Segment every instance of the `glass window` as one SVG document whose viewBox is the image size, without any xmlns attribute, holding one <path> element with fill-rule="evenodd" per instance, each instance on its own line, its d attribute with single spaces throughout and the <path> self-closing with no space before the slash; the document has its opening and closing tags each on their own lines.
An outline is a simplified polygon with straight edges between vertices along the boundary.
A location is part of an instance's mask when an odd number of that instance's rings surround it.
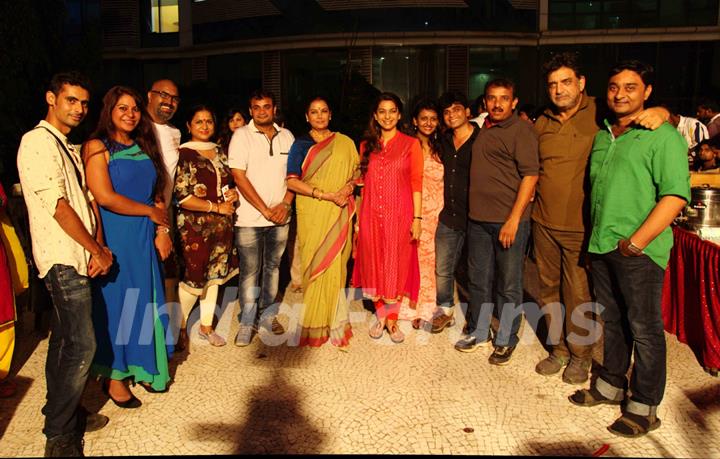
<svg viewBox="0 0 720 459">
<path fill-rule="evenodd" d="M 398 95 L 407 107 L 407 109 L 417 95 L 435 97 L 445 90 L 446 76 L 445 47 L 376 47 L 373 51 L 373 86 L 383 91 L 389 91 Z"/>
<path fill-rule="evenodd" d="M 718 8 L 719 0 L 690 0 L 681 2 L 676 0 L 589 0 L 579 1 L 557 0 L 549 0 L 549 16 L 548 25 L 551 30 L 657 27 L 705 26 L 718 24 Z"/>
<path fill-rule="evenodd" d="M 179 9 L 178 0 L 151 0 L 151 33 L 175 33 L 179 31 Z"/>
</svg>

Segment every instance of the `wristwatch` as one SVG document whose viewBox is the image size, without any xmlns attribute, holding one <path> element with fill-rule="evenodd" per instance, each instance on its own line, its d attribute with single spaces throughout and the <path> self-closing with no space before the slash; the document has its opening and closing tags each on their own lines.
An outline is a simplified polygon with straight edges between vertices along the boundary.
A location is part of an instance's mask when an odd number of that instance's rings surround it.
<svg viewBox="0 0 720 459">
<path fill-rule="evenodd" d="M 633 243 L 633 242 L 628 239 L 629 244 L 628 245 L 628 249 L 632 252 L 638 255 L 644 254 L 644 251 Z"/>
</svg>

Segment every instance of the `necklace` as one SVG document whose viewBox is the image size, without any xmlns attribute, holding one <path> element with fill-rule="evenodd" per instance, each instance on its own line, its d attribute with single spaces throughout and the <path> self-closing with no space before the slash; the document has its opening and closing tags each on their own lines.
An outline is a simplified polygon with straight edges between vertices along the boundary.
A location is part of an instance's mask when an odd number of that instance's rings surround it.
<svg viewBox="0 0 720 459">
<path fill-rule="evenodd" d="M 318 143 L 321 142 L 333 134 L 330 130 L 326 130 L 323 132 L 316 131 L 315 129 L 311 129 L 310 132 L 311 137 Z"/>
</svg>

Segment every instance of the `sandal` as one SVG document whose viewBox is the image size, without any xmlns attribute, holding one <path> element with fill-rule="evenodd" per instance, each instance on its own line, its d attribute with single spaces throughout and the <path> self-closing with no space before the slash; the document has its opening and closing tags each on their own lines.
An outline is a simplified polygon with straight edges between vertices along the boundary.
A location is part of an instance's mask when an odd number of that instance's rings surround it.
<svg viewBox="0 0 720 459">
<path fill-rule="evenodd" d="M 212 346 L 219 347 L 226 345 L 226 340 L 219 335 L 213 330 L 208 333 L 202 331 L 201 327 L 198 331 L 198 336 L 202 339 L 208 341 Z"/>
<path fill-rule="evenodd" d="M 628 438 L 636 438 L 645 435 L 651 431 L 656 430 L 661 424 L 660 419 L 655 416 L 644 416 L 626 412 L 611 425 L 606 428 L 611 432 L 611 433 Z"/>
<path fill-rule="evenodd" d="M 608 399 L 598 392 L 594 386 L 589 389 L 582 389 L 577 391 L 567 398 L 568 400 L 575 405 L 579 406 L 588 407 L 604 404 L 613 405 L 620 405 L 622 401 Z"/>
<path fill-rule="evenodd" d="M 369 329 L 369 336 L 374 339 L 380 339 L 383 334 L 385 326 L 385 320 L 378 319 Z"/>
<path fill-rule="evenodd" d="M 423 319 L 417 318 L 412 321 L 412 325 L 413 329 L 418 330 L 422 329 L 425 323 L 425 322 Z"/>
<path fill-rule="evenodd" d="M 396 322 L 388 327 L 388 330 L 391 341 L 397 344 L 401 343 L 405 340 L 405 336 L 400 329 Z"/>
</svg>

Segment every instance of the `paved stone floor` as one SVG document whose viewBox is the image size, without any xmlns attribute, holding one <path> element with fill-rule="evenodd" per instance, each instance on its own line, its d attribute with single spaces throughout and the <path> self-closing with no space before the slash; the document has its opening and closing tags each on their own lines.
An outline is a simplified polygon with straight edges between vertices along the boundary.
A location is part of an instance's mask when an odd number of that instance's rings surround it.
<svg viewBox="0 0 720 459">
<path fill-rule="evenodd" d="M 89 382 L 83 404 L 110 417 L 108 427 L 85 436 L 86 455 L 169 455 L 263 453 L 363 453 L 586 456 L 681 457 L 720 457 L 720 381 L 703 372 L 689 348 L 668 334 L 668 385 L 659 413 L 662 428 L 638 440 L 624 439 L 610 434 L 605 428 L 619 415 L 616 407 L 579 408 L 570 404 L 566 398 L 576 388 L 562 383 L 560 375 L 545 378 L 534 373 L 534 364 L 546 355 L 530 327 L 524 325 L 521 343 L 507 367 L 488 365 L 489 347 L 467 354 L 455 351 L 451 345 L 459 335 L 459 326 L 436 335 L 413 331 L 406 322 L 407 340 L 400 346 L 390 342 L 387 334 L 377 342 L 367 336 L 370 315 L 357 300 L 352 307 L 354 337 L 346 352 L 328 345 L 318 349 L 273 345 L 271 336 L 256 340 L 248 347 L 213 348 L 194 338 L 189 351 L 173 361 L 174 382 L 166 394 L 149 394 L 137 386 L 133 391 L 144 403 L 139 410 L 120 409 L 102 395 L 96 382 Z M 0 456 L 42 456 L 44 444 L 41 409 L 45 395 L 44 366 L 48 341 L 21 328 L 16 360 L 22 364 L 15 378 L 20 388 L 15 398 L 0 400 Z M 232 340 L 237 329 L 237 303 L 229 303 L 222 315 L 217 329 Z M 301 294 L 286 294 L 286 303 L 301 302 Z"/>
</svg>

